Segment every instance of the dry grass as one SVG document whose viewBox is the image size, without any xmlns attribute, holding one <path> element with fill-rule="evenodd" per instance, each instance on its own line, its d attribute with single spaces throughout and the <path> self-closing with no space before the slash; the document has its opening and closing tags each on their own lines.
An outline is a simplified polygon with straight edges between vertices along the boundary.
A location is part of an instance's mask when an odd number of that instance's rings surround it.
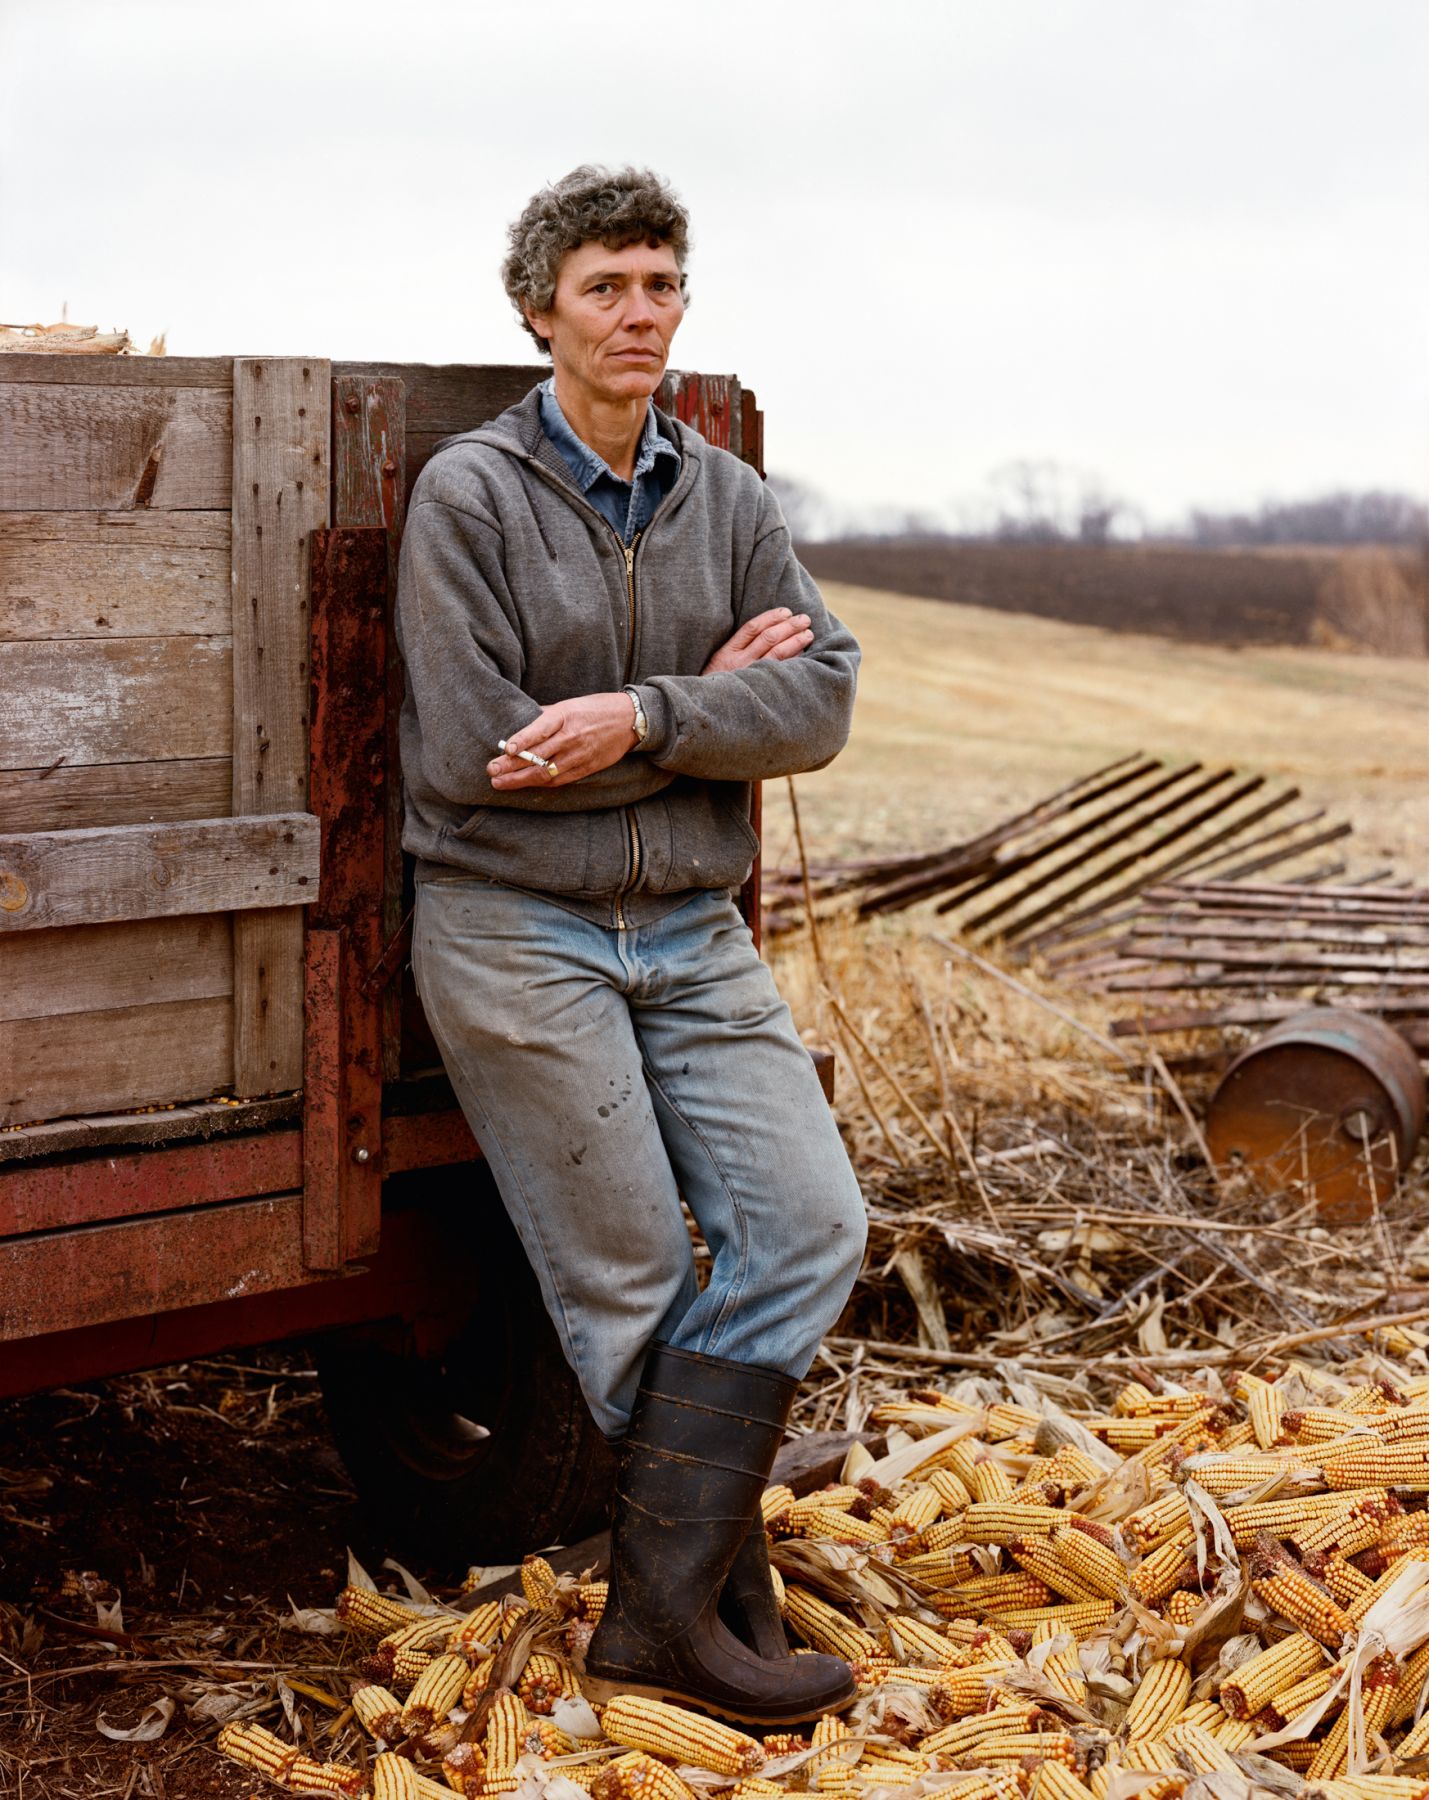
<svg viewBox="0 0 1429 1800">
<path fill-rule="evenodd" d="M 1404 876 L 1429 881 L 1429 668 L 1424 663 L 1298 648 L 1217 649 L 825 583 L 826 597 L 864 645 L 864 660 L 853 740 L 833 765 L 801 783 L 811 854 L 818 858 L 933 848 L 973 834 L 1080 774 L 1136 750 L 1173 760 L 1194 759 L 1295 780 L 1309 799 L 1356 824 L 1348 855 L 1357 874 L 1392 863 Z M 768 784 L 765 838 L 771 864 L 793 861 L 787 807 L 778 784 Z"/>
</svg>

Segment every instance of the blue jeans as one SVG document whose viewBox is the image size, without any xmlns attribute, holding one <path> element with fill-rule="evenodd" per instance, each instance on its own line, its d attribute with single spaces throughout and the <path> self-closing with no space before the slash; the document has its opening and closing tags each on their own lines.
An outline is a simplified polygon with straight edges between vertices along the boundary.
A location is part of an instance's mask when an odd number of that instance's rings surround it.
<svg viewBox="0 0 1429 1800">
<path fill-rule="evenodd" d="M 861 1264 L 867 1230 L 863 1199 L 807 1051 L 733 901 L 724 890 L 701 894 L 655 923 L 621 932 L 594 924 L 538 896 L 460 876 L 419 883 L 413 943 L 415 981 L 455 1090 L 530 1258 L 561 1342 L 599 1427 L 611 1437 L 624 1432 L 647 1350 L 653 1339 L 802 1377 L 846 1300 Z M 680 1204 L 683 1195 L 713 1255 L 711 1277 L 701 1293 Z"/>
</svg>

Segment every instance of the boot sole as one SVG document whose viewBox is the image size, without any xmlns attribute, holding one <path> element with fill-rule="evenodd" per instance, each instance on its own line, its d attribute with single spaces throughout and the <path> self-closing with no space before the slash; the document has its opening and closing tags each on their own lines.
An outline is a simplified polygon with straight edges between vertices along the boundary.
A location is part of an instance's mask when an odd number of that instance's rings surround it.
<svg viewBox="0 0 1429 1800">
<path fill-rule="evenodd" d="M 814 1721 L 827 1712 L 838 1711 L 852 1703 L 859 1691 L 854 1685 L 841 1697 L 799 1708 L 761 1710 L 743 1709 L 667 1685 L 586 1675 L 581 1678 L 582 1692 L 591 1703 L 602 1706 L 623 1695 L 652 1699 L 686 1707 L 695 1707 L 733 1723 L 758 1725 L 767 1728 Z"/>
</svg>

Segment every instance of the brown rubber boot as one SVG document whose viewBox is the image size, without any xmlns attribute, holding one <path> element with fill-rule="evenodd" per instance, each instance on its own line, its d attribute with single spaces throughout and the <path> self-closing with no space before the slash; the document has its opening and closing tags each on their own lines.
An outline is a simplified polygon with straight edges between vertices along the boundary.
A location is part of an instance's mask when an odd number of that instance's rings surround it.
<svg viewBox="0 0 1429 1800">
<path fill-rule="evenodd" d="M 624 1691 L 695 1704 L 732 1719 L 771 1728 L 798 1723 L 841 1708 L 856 1696 L 848 1664 L 826 1655 L 780 1655 L 768 1661 L 734 1635 L 718 1616 L 721 1592 L 750 1532 L 798 1383 L 774 1371 L 657 1344 L 650 1354 L 618 1464 L 608 1597 L 586 1657 L 586 1692 L 598 1703 Z"/>
</svg>

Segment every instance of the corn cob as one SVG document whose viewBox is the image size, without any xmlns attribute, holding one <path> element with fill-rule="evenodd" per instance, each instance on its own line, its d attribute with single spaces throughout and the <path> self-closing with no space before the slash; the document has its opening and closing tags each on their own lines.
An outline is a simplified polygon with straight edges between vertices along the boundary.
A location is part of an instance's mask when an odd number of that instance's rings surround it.
<svg viewBox="0 0 1429 1800">
<path fill-rule="evenodd" d="M 1229 1751 L 1234 1752 L 1242 1748 L 1253 1738 L 1259 1734 L 1262 1728 L 1254 1721 L 1241 1721 L 1231 1720 L 1215 1708 L 1219 1716 L 1213 1723 L 1206 1726 L 1212 1737 Z"/>
<path fill-rule="evenodd" d="M 1395 1703 L 1399 1681 L 1399 1668 L 1391 1656 L 1381 1656 L 1368 1665 L 1362 1678 L 1361 1693 L 1365 1747 L 1373 1755 L 1377 1736 L 1387 1724 Z M 1348 1764 L 1350 1714 L 1347 1706 L 1335 1720 L 1328 1734 L 1318 1748 L 1306 1772 L 1311 1781 L 1342 1775 Z"/>
<path fill-rule="evenodd" d="M 577 1749 L 576 1742 L 549 1717 L 533 1716 L 531 1728 L 527 1740 L 542 1758 L 546 1759 L 573 1754 Z"/>
<path fill-rule="evenodd" d="M 1287 1467 L 1286 1458 L 1278 1455 L 1260 1456 L 1231 1456 L 1202 1459 L 1198 1457 L 1191 1471 L 1196 1481 L 1218 1501 L 1235 1493 L 1256 1488 L 1283 1473 Z"/>
<path fill-rule="evenodd" d="M 461 1702 L 463 1708 L 470 1710 L 477 1704 L 485 1690 L 495 1661 L 494 1657 L 488 1656 L 476 1664 L 472 1669 L 464 1687 Z"/>
<path fill-rule="evenodd" d="M 1206 1603 L 1206 1595 L 1188 1589 L 1178 1588 L 1165 1599 L 1162 1616 L 1172 1625 L 1183 1626 L 1190 1625 Z"/>
<path fill-rule="evenodd" d="M 987 1737 L 1010 1735 L 1030 1729 L 1040 1715 L 1040 1708 L 1034 1704 L 1017 1705 L 999 1705 L 994 1711 L 963 1717 L 943 1727 L 924 1739 L 920 1747 L 924 1755 L 951 1758 L 963 1757 Z"/>
<path fill-rule="evenodd" d="M 876 1638 L 850 1621 L 841 1613 L 810 1591 L 795 1584 L 786 1586 L 784 1617 L 814 1650 L 844 1657 L 848 1662 L 880 1654 L 881 1647 Z"/>
<path fill-rule="evenodd" d="M 760 1501 L 761 1515 L 767 1528 L 771 1528 L 777 1523 L 781 1526 L 795 1500 L 792 1489 L 781 1483 L 765 1488 Z"/>
<path fill-rule="evenodd" d="M 640 1751 L 630 1751 L 607 1764 L 593 1783 L 591 1791 L 596 1800 L 693 1800 L 692 1791 L 669 1766 Z"/>
<path fill-rule="evenodd" d="M 337 1601 L 336 1610 L 337 1620 L 359 1634 L 380 1638 L 399 1627 L 421 1621 L 427 1616 L 410 1606 L 391 1597 L 365 1588 L 349 1585 L 343 1589 Z"/>
<path fill-rule="evenodd" d="M 1019 1733 L 1002 1736 L 989 1736 L 980 1740 L 976 1748 L 977 1759 L 982 1763 L 1010 1762 L 1020 1764 L 1024 1758 L 1032 1757 L 1063 1762 L 1068 1769 L 1075 1771 L 1077 1760 L 1075 1740 L 1068 1733 L 1048 1731 Z"/>
<path fill-rule="evenodd" d="M 1180 1489 L 1173 1489 L 1130 1515 L 1122 1524 L 1122 1534 L 1129 1547 L 1140 1553 L 1147 1553 L 1174 1538 L 1180 1538 L 1189 1543 L 1193 1540 L 1189 1507 Z"/>
<path fill-rule="evenodd" d="M 512 1771 L 524 1750 L 526 1737 L 530 1727 L 530 1717 L 522 1701 L 511 1689 L 503 1688 L 496 1693 L 486 1720 L 484 1747 L 488 1775 L 506 1775 Z"/>
<path fill-rule="evenodd" d="M 1376 1582 L 1352 1564 L 1337 1556 L 1326 1559 L 1323 1571 L 1323 1579 L 1326 1587 L 1337 1603 L 1352 1615 L 1354 1607 L 1362 1598 L 1375 1596 Z"/>
<path fill-rule="evenodd" d="M 841 1746 L 847 1743 L 852 1735 L 850 1727 L 838 1715 L 824 1714 L 816 1723 L 810 1737 L 810 1747 L 817 1753 L 806 1766 L 809 1771 L 814 1772 L 830 1763 Z"/>
<path fill-rule="evenodd" d="M 1012 1555 L 1027 1574 L 1038 1578 L 1050 1595 L 1054 1593 L 1067 1600 L 1085 1600 L 1098 1598 L 1097 1591 L 1076 1575 L 1060 1554 L 1057 1538 L 1034 1537 L 1016 1540 L 1009 1548 Z"/>
<path fill-rule="evenodd" d="M 902 1559 L 905 1569 L 911 1567 L 916 1557 L 944 1553 L 955 1545 L 963 1542 L 963 1513 L 950 1518 L 938 1521 L 926 1529 L 914 1545 L 909 1546 Z M 945 1559 L 949 1568 L 964 1568 L 970 1573 L 977 1567 L 971 1557 L 965 1556 L 960 1559 Z"/>
<path fill-rule="evenodd" d="M 402 1703 L 390 1691 L 377 1684 L 363 1684 L 355 1688 L 350 1699 L 358 1721 L 371 1736 L 390 1744 L 398 1742 L 403 1735 L 401 1724 Z"/>
<path fill-rule="evenodd" d="M 1429 1714 L 1425 1714 L 1400 1741 L 1395 1747 L 1394 1754 L 1396 1764 L 1415 1758 L 1429 1755 Z"/>
<path fill-rule="evenodd" d="M 987 1703 L 990 1676 L 995 1672 L 993 1664 L 968 1669 L 947 1671 L 934 1693 L 933 1702 L 936 1711 L 943 1718 L 959 1718 L 982 1711 Z"/>
<path fill-rule="evenodd" d="M 490 1651 L 498 1641 L 502 1607 L 498 1601 L 480 1603 L 458 1624 L 453 1628 L 445 1639 L 444 1648 L 449 1651 L 485 1653 Z"/>
<path fill-rule="evenodd" d="M 1429 1680 L 1429 1641 L 1416 1650 L 1404 1661 L 1396 1703 L 1390 1717 L 1390 1725 L 1398 1725 L 1415 1716 L 1423 1701 L 1425 1687 Z"/>
<path fill-rule="evenodd" d="M 547 1653 L 539 1652 L 530 1656 L 516 1686 L 516 1691 L 531 1714 L 548 1716 L 559 1698 L 579 1692 L 579 1686 L 570 1672 L 559 1659 Z"/>
<path fill-rule="evenodd" d="M 996 1623 L 1004 1629 L 1033 1628 L 1045 1620 L 1061 1630 L 1067 1631 L 1078 1641 L 1092 1634 L 1108 1621 L 1116 1610 L 1115 1602 L 1100 1599 L 1060 1605 L 1001 1611 L 996 1615 Z"/>
<path fill-rule="evenodd" d="M 1283 1395 L 1276 1387 L 1266 1385 L 1250 1393 L 1248 1401 L 1249 1420 L 1256 1443 L 1263 1449 L 1269 1449 L 1280 1435 L 1285 1408 Z"/>
<path fill-rule="evenodd" d="M 1169 1540 L 1145 1556 L 1129 1578 L 1129 1588 L 1143 1603 L 1152 1604 L 1189 1580 L 1196 1580 L 1195 1566 L 1191 1559 L 1191 1551 L 1194 1540 L 1188 1529 L 1185 1540 L 1178 1537 Z"/>
<path fill-rule="evenodd" d="M 1252 1588 L 1265 1605 L 1326 1645 L 1338 1645 L 1351 1628 L 1351 1618 L 1325 1589 L 1298 1566 L 1269 1534 L 1262 1533 L 1258 1538 L 1251 1561 Z"/>
<path fill-rule="evenodd" d="M 385 1751 L 374 1758 L 371 1767 L 371 1800 L 416 1800 L 418 1791 L 416 1771 L 413 1764 L 406 1758 Z"/>
<path fill-rule="evenodd" d="M 995 1403 L 986 1409 L 986 1427 L 989 1438 L 995 1441 L 1016 1437 L 1023 1434 L 1034 1435 L 1042 1421 L 1039 1415 L 1027 1409 L 1007 1403 Z"/>
<path fill-rule="evenodd" d="M 889 1541 L 889 1532 L 872 1521 L 860 1519 L 850 1512 L 831 1508 L 816 1508 L 800 1517 L 800 1532 L 812 1540 L 822 1540 L 848 1544 L 882 1545 Z"/>
<path fill-rule="evenodd" d="M 950 1468 L 931 1469 L 926 1477 L 926 1484 L 938 1495 L 943 1515 L 953 1517 L 965 1510 L 973 1502 L 973 1496 L 968 1486 Z"/>
<path fill-rule="evenodd" d="M 1129 1572 L 1114 1549 L 1112 1535 L 1106 1528 L 1074 1515 L 1069 1527 L 1054 1532 L 1053 1544 L 1058 1556 L 1074 1578 L 1091 1591 L 1091 1596 L 1120 1600 L 1128 1585 Z"/>
<path fill-rule="evenodd" d="M 442 1760 L 443 1773 L 448 1789 L 462 1796 L 464 1800 L 476 1800 L 481 1794 L 486 1764 L 480 1745 L 474 1742 L 460 1740 L 446 1751 Z"/>
<path fill-rule="evenodd" d="M 802 1753 L 812 1748 L 810 1738 L 797 1732 L 777 1732 L 765 1734 L 762 1740 L 762 1747 L 766 1760 L 787 1755 Z"/>
<path fill-rule="evenodd" d="M 757 1777 L 748 1777 L 735 1784 L 731 1792 L 731 1800 L 782 1800 L 787 1791 L 781 1783 Z"/>
<path fill-rule="evenodd" d="M 1279 1731 L 1323 1696 L 1339 1677 L 1345 1665 L 1342 1661 L 1323 1666 L 1275 1696 L 1260 1709 L 1256 1716 L 1258 1722 L 1268 1731 Z"/>
<path fill-rule="evenodd" d="M 1002 1574 L 974 1578 L 958 1585 L 956 1598 L 972 1608 L 988 1611 L 1001 1611 L 1022 1606 L 1036 1607 L 1046 1605 L 1052 1597 L 1048 1585 L 1035 1575 L 1022 1569 L 1015 1569 Z"/>
<path fill-rule="evenodd" d="M 1429 1782 L 1421 1776 L 1379 1776 L 1338 1777 L 1301 1789 L 1307 1800 L 1424 1800 L 1429 1794 Z"/>
<path fill-rule="evenodd" d="M 1086 1701 L 1086 1683 L 1075 1647 L 1054 1650 L 1042 1659 L 1041 1666 L 1044 1678 L 1067 1698 L 1080 1705 Z M 1036 1647 L 1061 1636 L 1051 1624 L 1044 1622 L 1033 1629 L 1033 1642 Z"/>
<path fill-rule="evenodd" d="M 1031 1535 L 1048 1535 L 1060 1525 L 1067 1523 L 1069 1515 L 1062 1509 L 1042 1506 L 1012 1505 L 994 1502 L 973 1502 L 963 1515 L 964 1542 L 975 1544 L 1007 1546 L 1017 1538 Z"/>
<path fill-rule="evenodd" d="M 974 1503 L 991 1504 L 1007 1501 L 1014 1491 L 1016 1485 L 1003 1468 L 987 1455 L 976 1463 L 973 1470 L 973 1483 Z"/>
<path fill-rule="evenodd" d="M 1284 1435 L 1297 1444 L 1310 1445 L 1333 1442 L 1344 1438 L 1350 1433 L 1363 1428 L 1356 1424 L 1354 1417 L 1339 1409 L 1322 1407 L 1305 1407 L 1285 1411 L 1282 1423 Z"/>
<path fill-rule="evenodd" d="M 1200 1774 L 1222 1772 L 1241 1777 L 1240 1767 L 1228 1750 L 1205 1727 L 1182 1722 L 1172 1726 L 1166 1736 L 1166 1741 Z"/>
<path fill-rule="evenodd" d="M 220 1731 L 217 1741 L 218 1748 L 224 1755 L 246 1767 L 262 1774 L 279 1785 L 285 1785 L 301 1753 L 296 1745 L 286 1744 L 265 1728 L 255 1724 L 231 1722 Z"/>
<path fill-rule="evenodd" d="M 405 1736 L 421 1736 L 446 1717 L 448 1712 L 460 1702 L 470 1669 L 465 1657 L 458 1653 L 446 1653 L 432 1660 L 411 1690 L 400 1717 Z"/>
<path fill-rule="evenodd" d="M 895 1652 L 906 1662 L 924 1661 L 935 1666 L 945 1666 L 956 1650 L 952 1640 L 942 1631 L 920 1620 L 903 1615 L 895 1615 L 888 1620 L 888 1628 Z"/>
<path fill-rule="evenodd" d="M 849 1666 L 856 1684 L 863 1690 L 875 1688 L 881 1685 L 895 1665 L 893 1658 L 882 1653 L 853 1660 Z"/>
<path fill-rule="evenodd" d="M 936 1520 L 943 1509 L 942 1497 L 932 1483 L 915 1486 L 893 1509 L 891 1535 L 896 1543 L 917 1537 Z"/>
<path fill-rule="evenodd" d="M 1303 1633 L 1297 1632 L 1242 1664 L 1221 1684 L 1220 1701 L 1229 1716 L 1236 1719 L 1250 1718 L 1287 1688 L 1319 1669 L 1326 1660 L 1324 1649 L 1316 1640 Z"/>
<path fill-rule="evenodd" d="M 331 1795 L 353 1800 L 368 1793 L 367 1781 L 361 1769 L 338 1762 L 320 1762 L 300 1754 L 294 1760 L 286 1778 L 287 1784 L 298 1792 L 310 1795 Z"/>
<path fill-rule="evenodd" d="M 604 1733 L 611 1741 L 721 1774 L 739 1777 L 756 1773 L 765 1759 L 757 1741 L 725 1724 L 692 1713 L 669 1703 L 621 1694 L 605 1707 L 601 1722 Z"/>
<path fill-rule="evenodd" d="M 525 1597 L 532 1606 L 540 1606 L 554 1592 L 557 1582 L 555 1571 L 546 1559 L 538 1555 L 525 1557 L 520 1567 L 519 1573 L 522 1590 Z"/>
<path fill-rule="evenodd" d="M 1043 1760 L 1033 1773 L 1028 1800 L 1092 1800 L 1091 1792 L 1065 1764 L 1056 1760 Z"/>
<path fill-rule="evenodd" d="M 391 1655 L 390 1672 L 387 1678 L 396 1688 L 410 1688 L 417 1682 L 434 1659 L 432 1654 L 425 1650 L 416 1648 L 401 1648 Z M 374 1672 L 371 1658 L 366 1666 L 369 1672 Z"/>
<path fill-rule="evenodd" d="M 531 1609 L 529 1602 L 522 1597 L 511 1595 L 503 1599 L 500 1632 L 503 1642 L 509 1639 L 513 1632 L 518 1629 Z"/>
<path fill-rule="evenodd" d="M 608 1583 L 604 1581 L 595 1581 L 583 1585 L 577 1589 L 577 1598 L 579 1617 L 592 1624 L 597 1624 L 602 1616 L 608 1595 Z"/>
<path fill-rule="evenodd" d="M 1356 1489 L 1341 1493 L 1305 1494 L 1292 1499 L 1241 1503 L 1225 1509 L 1224 1516 L 1238 1548 L 1250 1548 L 1259 1532 L 1265 1531 L 1277 1537 L 1289 1536 L 1310 1522 L 1344 1512 L 1371 1499 L 1387 1504 L 1388 1488 L 1381 1486 Z"/>
<path fill-rule="evenodd" d="M 1143 1773 L 1177 1773 L 1175 1756 L 1163 1739 L 1141 1739 L 1121 1745 L 1119 1755 L 1122 1767 Z"/>
<path fill-rule="evenodd" d="M 1421 1492 L 1429 1491 L 1429 1440 L 1410 1439 L 1388 1444 L 1369 1439 L 1363 1447 L 1358 1444 L 1328 1453 L 1321 1464 L 1323 1479 L 1332 1490 L 1352 1489 L 1371 1482 Z"/>
<path fill-rule="evenodd" d="M 1163 1736 L 1182 1714 L 1189 1698 L 1192 1678 L 1189 1666 L 1177 1659 L 1163 1658 L 1150 1664 L 1133 1697 L 1124 1720 L 1124 1730 L 1128 1740 Z"/>
</svg>

